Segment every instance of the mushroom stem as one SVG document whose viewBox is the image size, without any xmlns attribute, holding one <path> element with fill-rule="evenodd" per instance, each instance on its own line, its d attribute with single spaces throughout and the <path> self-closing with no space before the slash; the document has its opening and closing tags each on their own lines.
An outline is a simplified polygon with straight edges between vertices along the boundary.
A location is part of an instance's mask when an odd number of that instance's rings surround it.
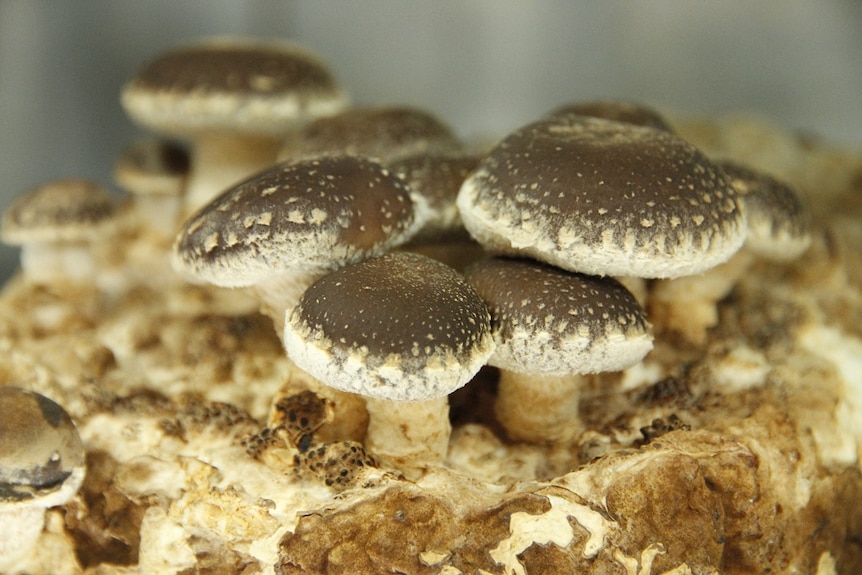
<svg viewBox="0 0 862 575">
<path fill-rule="evenodd" d="M 256 136 L 244 136 L 237 134 L 208 133 L 197 138 L 192 148 L 191 170 L 185 196 L 185 216 L 190 215 L 208 203 L 224 191 L 255 173 L 276 163 L 276 157 L 280 142 L 275 138 Z"/>
<path fill-rule="evenodd" d="M 44 526 L 45 508 L 37 505 L 27 505 L 19 503 L 7 509 L 0 511 L 0 572 L 7 572 L 15 569 L 20 562 L 31 556 L 37 544 L 39 536 Z"/>
<path fill-rule="evenodd" d="M 277 333 L 283 342 L 285 320 L 287 315 L 293 310 L 307 288 L 323 275 L 323 272 L 305 272 L 292 270 L 288 272 L 274 275 L 254 285 L 253 290 L 260 304 L 261 313 L 271 318 Z"/>
<path fill-rule="evenodd" d="M 572 374 L 558 375 L 545 375 L 523 374 L 501 368 L 495 411 L 498 420 L 511 439 L 539 443 L 555 442 L 576 437 L 582 428 L 579 422 L 578 412 L 583 376 Z"/>
<path fill-rule="evenodd" d="M 657 327 L 679 334 L 691 343 L 701 345 L 706 341 L 707 331 L 718 323 L 717 303 L 729 294 L 754 263 L 756 258 L 751 251 L 743 247 L 726 262 L 698 275 L 661 280 L 654 283 L 648 296 L 649 302 L 650 318 Z"/>
<path fill-rule="evenodd" d="M 366 405 L 369 415 L 369 421 L 365 445 L 371 453 L 382 461 L 402 471 L 408 476 L 421 474 L 422 470 L 431 465 L 439 464 L 447 455 L 451 425 L 449 419 L 449 405 L 447 396 L 421 401 L 410 401 L 398 402 L 390 400 L 366 397 Z"/>
<path fill-rule="evenodd" d="M 182 211 L 182 201 L 179 196 L 165 195 L 153 195 L 135 197 L 135 208 L 139 219 L 147 229 L 153 232 L 158 240 L 163 241 L 173 240 L 177 233 L 180 222 L 180 215 Z"/>
<path fill-rule="evenodd" d="M 85 243 L 75 242 L 61 242 L 35 242 L 22 247 L 20 259 L 22 271 L 25 277 L 34 283 L 49 283 L 59 278 L 80 282 L 91 282 L 98 267 L 92 252 L 92 246 Z"/>
</svg>

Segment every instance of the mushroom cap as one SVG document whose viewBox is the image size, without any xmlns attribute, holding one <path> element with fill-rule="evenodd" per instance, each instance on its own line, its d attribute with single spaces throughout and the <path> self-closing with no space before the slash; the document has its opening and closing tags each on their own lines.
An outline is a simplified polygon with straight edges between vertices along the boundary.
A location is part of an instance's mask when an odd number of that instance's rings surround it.
<svg viewBox="0 0 862 575">
<path fill-rule="evenodd" d="M 653 108 L 637 102 L 618 100 L 595 100 L 597 101 L 576 102 L 561 106 L 552 111 L 548 116 L 573 115 L 578 115 L 605 119 L 662 130 L 668 132 L 674 132 L 670 123 L 663 115 Z"/>
<path fill-rule="evenodd" d="M 454 270 L 430 258 L 408 252 L 395 252 L 347 266 L 323 277 L 309 287 L 286 321 L 284 339 L 287 355 L 300 367 L 331 387 L 365 396 L 397 401 L 423 401 L 442 397 L 461 387 L 475 375 L 494 350 L 488 310 L 471 286 Z"/>
<path fill-rule="evenodd" d="M 89 241 L 104 233 L 105 229 L 113 222 L 118 203 L 106 188 L 96 183 L 82 179 L 63 179 L 49 182 L 30 190 L 12 202 L 3 214 L 1 237 L 5 243 L 16 245 L 39 242 Z"/>
<path fill-rule="evenodd" d="M 162 133 L 183 136 L 214 131 L 235 132 L 279 137 L 299 123 L 303 123 L 314 117 L 335 113 L 346 106 L 347 98 L 324 63 L 316 56 L 293 44 L 278 41 L 256 41 L 234 38 L 215 38 L 193 44 L 174 48 L 151 60 L 123 88 L 121 100 L 125 110 L 135 122 Z"/>
<path fill-rule="evenodd" d="M 514 372 L 544 375 L 582 374 L 621 370 L 639 362 L 653 347 L 653 339 L 645 312 L 630 292 L 616 280 L 570 272 L 530 260 L 499 257 L 490 257 L 473 264 L 465 270 L 466 279 L 476 290 L 490 311 L 496 340 L 496 349 L 489 361 L 491 365 Z"/>
<path fill-rule="evenodd" d="M 787 183 L 749 167 L 734 162 L 724 161 L 719 164 L 729 179 L 731 185 L 737 192 L 743 204 L 747 216 L 748 230 L 744 247 L 760 257 L 776 261 L 788 261 L 801 255 L 811 244 L 810 214 L 798 193 Z"/>
<path fill-rule="evenodd" d="M 0 387 L 0 505 L 33 503 L 46 507 L 62 504 L 77 491 L 83 480 L 85 465 L 85 452 L 81 439 L 71 418 L 61 406 L 46 397 L 34 392 L 14 387 Z"/>
<path fill-rule="evenodd" d="M 477 156 L 460 153 L 423 153 L 392 161 L 388 165 L 394 173 L 405 180 L 411 189 L 425 198 L 429 208 L 428 220 L 419 234 L 423 237 L 433 237 L 458 232 L 465 235 L 456 204 L 457 195 L 463 182 L 475 168 L 479 160 Z"/>
<path fill-rule="evenodd" d="M 145 139 L 133 143 L 121 153 L 114 165 L 114 179 L 116 183 L 134 194 L 172 196 L 179 195 L 182 191 L 183 182 L 189 173 L 190 159 L 188 149 L 173 142 L 159 139 Z"/>
<path fill-rule="evenodd" d="M 410 239 L 424 222 L 426 209 L 422 198 L 410 191 L 404 181 L 376 162 L 355 156 L 328 156 L 316 159 L 280 165 L 257 175 L 226 191 L 187 220 L 178 234 L 174 247 L 174 262 L 177 269 L 213 284 L 225 287 L 240 287 L 254 285 L 278 274 L 294 270 L 303 272 L 322 273 L 344 264 L 381 253 Z"/>
<path fill-rule="evenodd" d="M 316 119 L 286 137 L 278 156 L 281 161 L 285 161 L 328 154 L 350 154 L 370 157 L 385 163 L 397 158 L 432 152 L 457 152 L 462 146 L 449 127 L 431 113 L 408 106 L 353 107 L 334 115 Z"/>
<path fill-rule="evenodd" d="M 613 275 L 658 278 L 697 274 L 727 260 L 742 245 L 746 230 L 743 212 L 736 194 L 721 171 L 697 149 L 675 135 L 659 130 L 596 118 L 569 115 L 543 119 L 514 132 L 492 149 L 462 186 L 457 203 L 466 229 L 488 249 L 497 253 L 526 255 L 566 269 L 594 275 Z"/>
</svg>

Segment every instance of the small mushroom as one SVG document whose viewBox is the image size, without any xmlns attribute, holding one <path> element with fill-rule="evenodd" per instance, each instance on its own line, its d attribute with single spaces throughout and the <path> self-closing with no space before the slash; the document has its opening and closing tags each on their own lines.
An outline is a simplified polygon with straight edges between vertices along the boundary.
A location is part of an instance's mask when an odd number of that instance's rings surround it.
<svg viewBox="0 0 862 575">
<path fill-rule="evenodd" d="M 4 212 L 0 236 L 5 243 L 21 246 L 21 265 L 25 279 L 35 283 L 48 283 L 65 280 L 95 283 L 98 269 L 95 245 L 114 231 L 117 201 L 105 188 L 96 183 L 81 179 L 64 179 L 50 182 L 34 188 L 15 200 Z"/>
<path fill-rule="evenodd" d="M 657 324 L 663 328 L 679 334 L 691 343 L 702 344 L 706 339 L 708 329 L 718 323 L 717 302 L 726 297 L 757 261 L 784 263 L 801 256 L 811 243 L 809 212 L 796 191 L 787 183 L 739 163 L 724 161 L 719 163 L 742 202 L 747 220 L 748 231 L 743 247 L 726 262 L 699 275 L 658 281 L 650 287 L 649 306 Z"/>
<path fill-rule="evenodd" d="M 382 253 L 409 240 L 423 224 L 426 209 L 422 198 L 408 190 L 406 184 L 378 163 L 360 157 L 340 155 L 280 165 L 244 182 L 222 194 L 188 220 L 181 229 L 174 246 L 174 263 L 176 268 L 190 277 L 224 287 L 254 287 L 262 303 L 262 311 L 272 318 L 279 333 L 285 316 L 308 285 L 325 273 L 345 264 Z"/>
<path fill-rule="evenodd" d="M 43 527 L 46 509 L 64 504 L 75 495 L 83 481 L 85 473 L 85 451 L 73 421 L 65 410 L 53 401 L 37 393 L 14 387 L 0 387 L 0 572 L 10 572 L 18 562 L 32 555 Z"/>
<path fill-rule="evenodd" d="M 582 430 L 577 415 L 584 374 L 622 370 L 639 362 L 652 348 L 653 340 L 645 313 L 632 294 L 615 280 L 570 272 L 530 260 L 493 257 L 476 262 L 467 268 L 464 275 L 489 308 L 497 346 L 488 364 L 500 368 L 500 381 L 495 409 L 497 417 L 512 439 L 534 442 L 548 442 L 572 439 Z"/>
<path fill-rule="evenodd" d="M 646 105 L 637 102 L 621 100 L 594 100 L 596 101 L 576 102 L 561 106 L 552 111 L 548 116 L 576 115 L 600 118 L 641 126 L 645 126 L 672 133 L 674 131 L 669 121 L 658 111 Z"/>
<path fill-rule="evenodd" d="M 385 164 L 395 159 L 426 153 L 452 153 L 461 150 L 461 145 L 449 127 L 432 114 L 416 108 L 405 106 L 377 106 L 352 108 L 331 116 L 316 119 L 288 136 L 283 143 L 278 155 L 279 160 L 286 161 L 329 154 L 346 154 L 359 155 L 375 159 Z"/>
<path fill-rule="evenodd" d="M 370 421 L 365 442 L 371 453 L 409 473 L 441 462 L 446 455 L 451 428 L 448 416 L 448 395 L 468 382 L 485 363 L 493 350 L 489 314 L 482 301 L 458 273 L 441 263 L 417 254 L 397 252 L 366 260 L 340 269 L 321 278 L 308 288 L 286 322 L 284 340 L 287 355 L 300 367 L 325 384 L 343 391 L 359 394 L 366 398 Z"/>
<path fill-rule="evenodd" d="M 182 196 L 189 170 L 189 153 L 185 148 L 167 140 L 155 139 L 147 139 L 135 142 L 120 155 L 114 166 L 114 179 L 117 184 L 129 192 L 134 199 L 134 210 L 141 226 L 160 240 L 174 237 L 178 228 L 182 211 Z"/>
<path fill-rule="evenodd" d="M 313 118 L 338 112 L 346 105 L 347 99 L 325 64 L 315 56 L 292 44 L 223 38 L 218 38 L 173 49 L 149 61 L 123 89 L 122 104 L 129 116 L 136 122 L 159 133 L 192 140 L 192 168 L 185 201 L 185 212 L 190 213 L 202 206 L 229 186 L 275 163 L 280 143 L 287 133 Z"/>
<path fill-rule="evenodd" d="M 485 248 L 497 253 L 528 256 L 568 270 L 590 274 L 650 278 L 676 277 L 699 273 L 729 259 L 743 242 L 746 227 L 739 201 L 721 169 L 690 144 L 663 130 L 578 115 L 561 115 L 540 120 L 512 133 L 492 149 L 462 186 L 457 203 L 466 228 Z"/>
</svg>

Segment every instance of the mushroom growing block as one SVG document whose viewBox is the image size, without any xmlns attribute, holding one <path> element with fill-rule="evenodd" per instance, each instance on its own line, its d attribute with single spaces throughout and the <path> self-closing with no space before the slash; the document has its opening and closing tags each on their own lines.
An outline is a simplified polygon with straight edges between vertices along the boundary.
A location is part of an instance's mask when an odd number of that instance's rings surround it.
<svg viewBox="0 0 862 575">
<path fill-rule="evenodd" d="M 407 472 L 442 462 L 447 452 L 450 429 L 447 396 L 468 382 L 486 362 L 494 347 L 488 312 L 483 302 L 462 276 L 444 264 L 417 254 L 398 252 L 366 260 L 343 268 L 321 278 L 307 289 L 285 324 L 284 342 L 288 356 L 300 367 L 327 385 L 366 397 L 370 423 L 365 443 L 373 454 Z"/>
<path fill-rule="evenodd" d="M 122 105 L 133 121 L 165 135 L 192 139 L 192 170 L 186 193 L 185 211 L 190 214 L 229 186 L 254 173 L 275 163 L 277 150 L 284 136 L 298 126 L 316 117 L 336 113 L 346 105 L 347 98 L 324 63 L 305 50 L 288 43 L 253 41 L 230 38 L 215 38 L 194 44 L 175 48 L 148 62 L 123 88 Z"/>
</svg>

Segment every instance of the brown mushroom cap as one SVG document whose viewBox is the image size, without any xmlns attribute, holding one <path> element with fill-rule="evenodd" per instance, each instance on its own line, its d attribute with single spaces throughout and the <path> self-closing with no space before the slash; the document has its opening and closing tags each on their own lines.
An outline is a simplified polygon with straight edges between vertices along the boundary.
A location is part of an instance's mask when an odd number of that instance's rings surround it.
<svg viewBox="0 0 862 575">
<path fill-rule="evenodd" d="M 484 365 L 493 348 L 488 312 L 481 300 L 460 274 L 435 260 L 412 253 L 400 252 L 388 254 L 345 267 L 323 277 L 308 288 L 286 322 L 284 341 L 288 355 L 296 364 L 330 386 L 366 396 L 397 401 L 423 401 L 443 397 L 462 386 Z"/>
<path fill-rule="evenodd" d="M 221 131 L 279 135 L 296 125 L 316 116 L 334 113 L 346 106 L 346 97 L 323 62 L 305 50 L 289 43 L 252 41 L 228 38 L 218 38 L 191 45 L 175 48 L 150 61 L 123 89 L 122 102 L 126 111 L 136 122 L 162 133 L 184 136 L 197 132 Z"/>
<path fill-rule="evenodd" d="M 811 244 L 810 214 L 797 192 L 788 184 L 769 175 L 735 162 L 725 161 L 719 164 L 728 177 L 731 185 L 737 192 L 744 206 L 748 224 L 748 232 L 745 242 L 745 247 L 757 256 L 777 261 L 785 261 L 800 256 Z"/>
<path fill-rule="evenodd" d="M 479 158 L 473 155 L 457 154 L 423 153 L 399 159 L 388 164 L 391 170 L 406 181 L 409 187 L 426 199 L 429 209 L 429 218 L 420 234 L 424 238 L 432 238 L 459 232 L 466 237 L 455 202 L 461 186 L 478 163 Z"/>
<path fill-rule="evenodd" d="M 664 131 L 606 120 L 572 115 L 545 119 L 524 127 L 503 139 L 481 162 L 459 191 L 458 206 L 465 226 L 475 238 L 493 252 L 527 255 L 566 269 L 596 275 L 612 275 L 644 277 L 674 277 L 699 273 L 728 259 L 743 244 L 746 227 L 740 203 L 722 171 L 690 144 Z"/>
<path fill-rule="evenodd" d="M 16 245 L 49 242 L 68 242 L 87 241 L 98 237 L 112 221 L 117 207 L 117 201 L 102 185 L 82 179 L 65 179 L 50 182 L 35 188 L 16 199 L 4 212 L 2 222 L 2 238 L 5 243 Z"/>
<path fill-rule="evenodd" d="M 352 108 L 331 116 L 318 118 L 287 137 L 278 155 L 279 159 L 284 161 L 327 154 L 349 154 L 366 156 L 386 163 L 396 158 L 434 152 L 455 152 L 461 150 L 461 145 L 448 126 L 429 112 L 406 106 L 381 106 Z"/>
<path fill-rule="evenodd" d="M 424 202 L 408 190 L 405 182 L 374 161 L 352 156 L 329 156 L 316 159 L 277 166 L 248 180 L 222 194 L 188 220 L 180 231 L 174 246 L 174 261 L 178 268 L 212 284 L 227 287 L 250 286 L 285 271 L 323 272 L 343 264 L 381 253 L 409 239 L 424 220 Z"/>
<path fill-rule="evenodd" d="M 636 102 L 616 100 L 596 100 L 598 101 L 577 102 L 561 106 L 552 111 L 549 116 L 569 115 L 569 114 L 600 118 L 672 132 L 675 132 L 668 120 L 656 110 L 648 106 Z"/>
<path fill-rule="evenodd" d="M 44 507 L 62 504 L 75 493 L 83 480 L 85 465 L 83 444 L 72 420 L 66 411 L 53 401 L 37 393 L 14 387 L 0 387 L 0 506 L 7 504 L 33 504 Z"/>
<path fill-rule="evenodd" d="M 465 270 L 465 276 L 489 308 L 498 344 L 489 364 L 517 373 L 544 375 L 582 374 L 621 370 L 639 362 L 652 348 L 652 336 L 645 312 L 628 290 L 615 280 L 574 273 L 529 260 L 494 257 L 475 262 Z"/>
</svg>

